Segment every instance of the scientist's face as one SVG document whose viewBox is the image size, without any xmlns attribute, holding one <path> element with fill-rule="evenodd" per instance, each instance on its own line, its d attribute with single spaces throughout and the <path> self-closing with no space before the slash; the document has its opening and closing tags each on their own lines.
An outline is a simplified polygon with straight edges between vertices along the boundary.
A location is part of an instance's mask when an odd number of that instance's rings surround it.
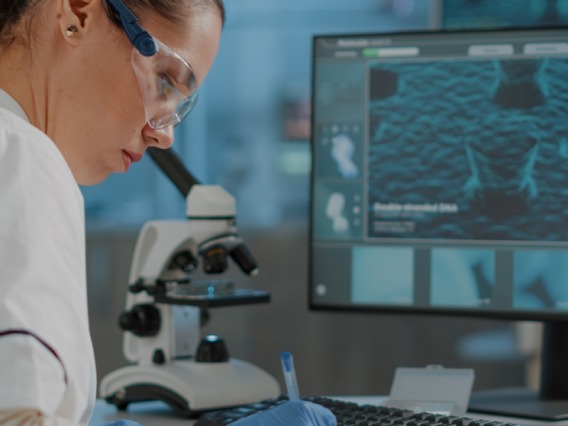
<svg viewBox="0 0 568 426">
<path fill-rule="evenodd" d="M 86 27 L 83 35 L 79 30 L 79 37 L 75 49 L 69 55 L 66 64 L 82 77 L 77 82 L 77 74 L 71 74 L 69 81 L 73 91 L 64 91 L 69 101 L 63 106 L 65 122 L 54 128 L 52 137 L 63 153 L 75 177 L 79 184 L 92 185 L 105 179 L 110 173 L 127 171 L 131 164 L 140 160 L 148 147 L 169 148 L 173 141 L 173 127 L 177 120 L 166 120 L 157 124 L 151 119 L 156 110 L 152 111 L 152 99 L 148 100 L 148 90 L 145 91 L 144 82 L 148 77 L 147 85 L 157 86 L 155 79 L 142 75 L 133 65 L 134 49 L 125 32 L 115 27 L 105 14 L 101 13 L 93 16 L 90 27 Z M 158 41 L 161 51 L 177 54 L 180 61 L 173 63 L 174 71 L 182 63 L 188 64 L 197 83 L 202 84 L 216 56 L 222 27 L 220 12 L 213 7 L 192 15 L 181 25 L 177 25 L 156 14 L 152 14 L 139 17 L 140 25 Z M 179 99 L 185 99 L 183 93 Z M 183 101 L 178 104 L 184 107 Z M 190 93 L 186 93 L 188 101 Z"/>
</svg>

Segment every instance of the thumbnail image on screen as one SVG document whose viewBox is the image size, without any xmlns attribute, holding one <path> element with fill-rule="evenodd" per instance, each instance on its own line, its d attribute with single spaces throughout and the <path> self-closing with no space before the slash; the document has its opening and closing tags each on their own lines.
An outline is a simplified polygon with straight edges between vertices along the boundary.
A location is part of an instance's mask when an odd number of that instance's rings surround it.
<svg viewBox="0 0 568 426">
<path fill-rule="evenodd" d="M 354 247 L 352 254 L 352 299 L 353 303 L 390 304 L 411 304 L 413 300 L 413 284 L 414 280 L 413 261 L 414 252 L 411 248 L 382 247 Z"/>
<path fill-rule="evenodd" d="M 493 251 L 480 249 L 471 249 L 437 248 L 432 250 L 431 281 L 431 305 L 439 306 L 486 307 L 491 305 L 493 296 L 493 290 L 495 283 L 495 267 Z"/>
<path fill-rule="evenodd" d="M 568 309 L 568 253 L 564 251 L 540 250 L 516 250 L 514 261 L 514 306 L 518 308 L 535 309 Z"/>
</svg>

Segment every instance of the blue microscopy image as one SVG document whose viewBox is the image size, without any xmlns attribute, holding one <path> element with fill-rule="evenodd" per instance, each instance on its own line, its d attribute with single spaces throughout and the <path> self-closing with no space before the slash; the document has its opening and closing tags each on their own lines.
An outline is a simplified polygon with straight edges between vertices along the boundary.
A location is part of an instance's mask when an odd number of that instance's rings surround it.
<svg viewBox="0 0 568 426">
<path fill-rule="evenodd" d="M 448 248 L 446 249 L 433 249 L 431 253 L 432 258 L 431 269 L 431 304 L 437 306 L 458 307 L 487 307 L 491 306 L 495 281 L 495 260 L 494 251 L 479 249 L 458 249 Z"/>
<path fill-rule="evenodd" d="M 369 92 L 368 157 L 368 236 L 421 239 L 546 241 L 551 242 L 568 241 L 568 79 L 568 61 L 562 58 L 543 59 L 471 60 L 428 63 L 375 63 L 369 65 L 370 88 Z"/>
<path fill-rule="evenodd" d="M 414 260 L 414 252 L 412 248 L 379 247 L 371 247 L 357 246 L 352 249 L 352 285 L 351 296 L 354 303 L 368 304 L 405 305 L 410 305 L 413 300 Z"/>
<path fill-rule="evenodd" d="M 543 309 L 555 308 L 559 310 L 568 310 L 568 252 L 561 250 L 517 250 L 514 255 L 513 288 L 514 293 L 513 300 L 514 308 Z"/>
</svg>

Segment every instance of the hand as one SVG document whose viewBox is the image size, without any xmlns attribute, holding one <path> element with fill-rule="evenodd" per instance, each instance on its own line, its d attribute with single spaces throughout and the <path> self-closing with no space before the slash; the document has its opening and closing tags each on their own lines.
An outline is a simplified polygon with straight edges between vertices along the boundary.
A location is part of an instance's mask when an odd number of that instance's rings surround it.
<svg viewBox="0 0 568 426">
<path fill-rule="evenodd" d="M 116 421 L 108 422 L 101 425 L 99 426 L 143 426 L 139 423 L 134 421 L 128 420 L 118 420 Z"/>
<path fill-rule="evenodd" d="M 233 426 L 336 426 L 336 420 L 334 415 L 326 408 L 320 405 L 300 400 L 294 400 L 282 404 L 270 409 L 241 419 L 231 424 Z"/>
</svg>

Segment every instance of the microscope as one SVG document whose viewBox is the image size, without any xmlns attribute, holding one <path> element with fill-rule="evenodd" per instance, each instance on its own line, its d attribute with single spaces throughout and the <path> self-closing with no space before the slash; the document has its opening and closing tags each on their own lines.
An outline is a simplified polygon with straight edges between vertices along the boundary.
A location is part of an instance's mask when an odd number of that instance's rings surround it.
<svg viewBox="0 0 568 426">
<path fill-rule="evenodd" d="M 203 317 L 209 308 L 225 306 L 269 302 L 270 294 L 264 291 L 236 288 L 233 281 L 225 279 L 193 279 L 191 275 L 201 262 L 206 277 L 222 274 L 227 268 L 230 257 L 246 275 L 255 275 L 259 272 L 256 262 L 237 231 L 235 221 L 236 211 L 234 198 L 220 186 L 199 184 L 183 165 L 173 151 L 152 148 L 149 152 L 151 157 L 186 198 L 187 221 L 150 221 L 143 226 L 136 243 L 130 272 L 125 311 L 120 315 L 119 324 L 123 332 L 123 353 L 132 364 L 113 371 L 103 378 L 100 385 L 100 395 L 108 402 L 122 409 L 135 402 L 158 400 L 166 403 L 182 416 L 194 417 L 203 411 L 240 405 L 277 397 L 280 393 L 279 384 L 270 374 L 252 364 L 229 356 L 223 340 L 213 335 L 201 337 L 200 330 Z"/>
</svg>

